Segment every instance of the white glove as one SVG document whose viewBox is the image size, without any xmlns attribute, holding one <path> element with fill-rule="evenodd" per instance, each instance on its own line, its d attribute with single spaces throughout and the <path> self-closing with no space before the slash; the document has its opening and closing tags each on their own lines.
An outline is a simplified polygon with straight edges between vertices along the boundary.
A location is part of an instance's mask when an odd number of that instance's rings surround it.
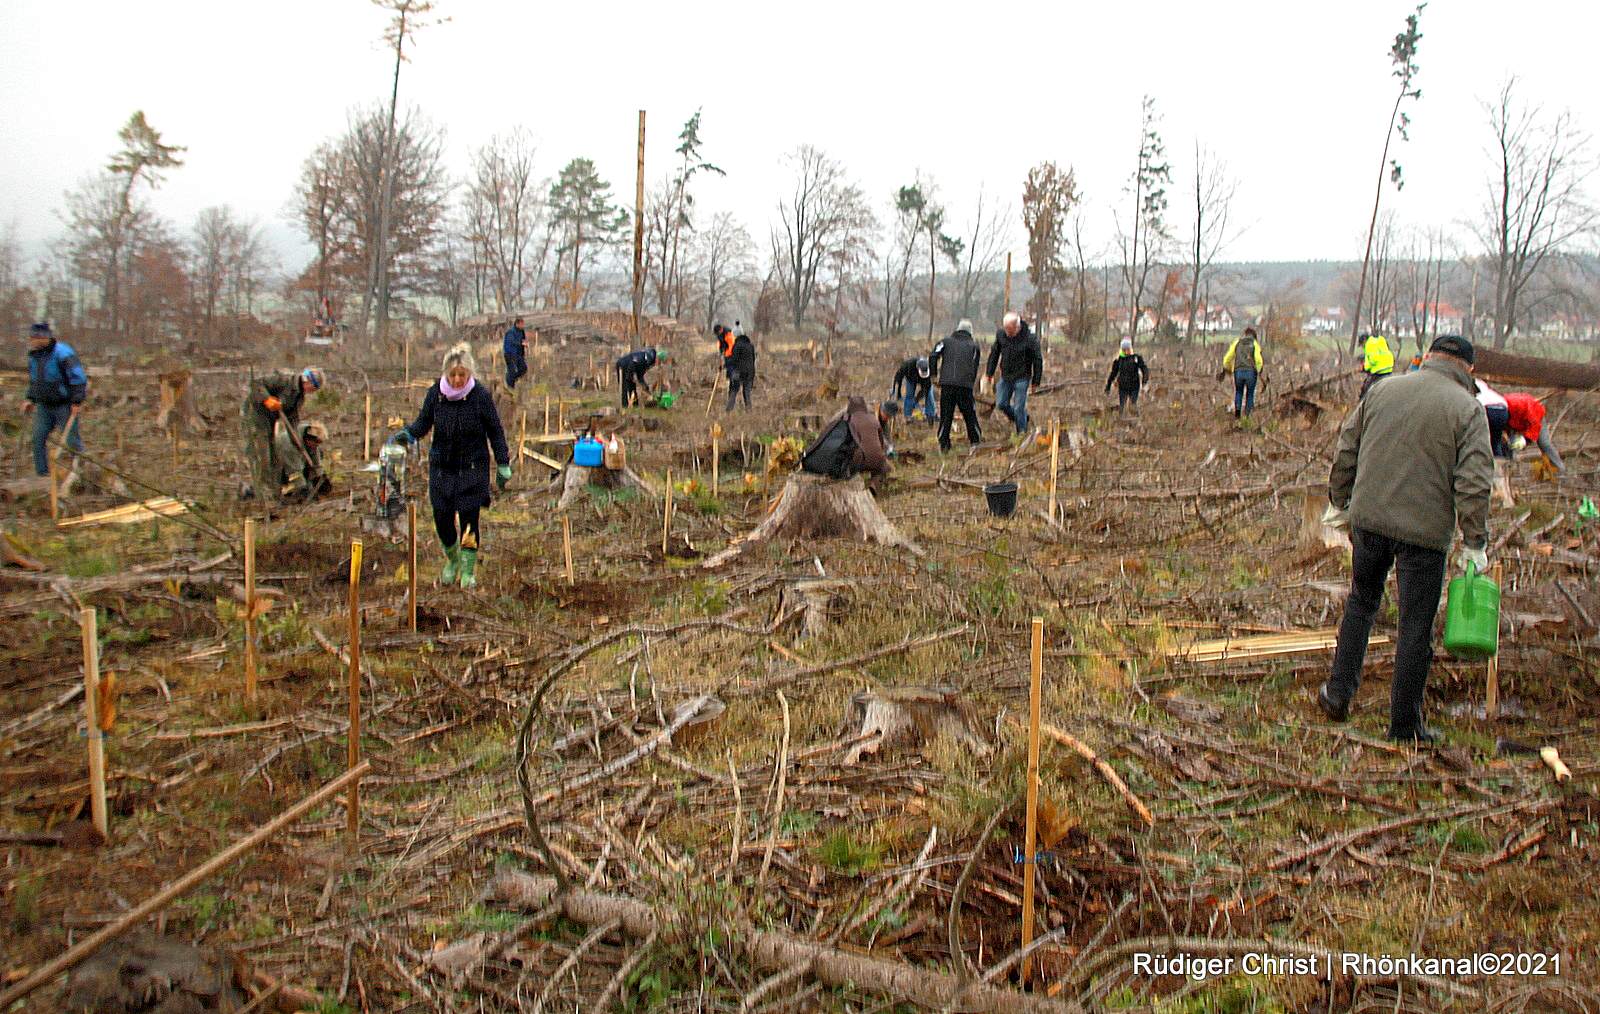
<svg viewBox="0 0 1600 1014">
<path fill-rule="evenodd" d="M 1510 440 L 1509 445 L 1512 451 L 1520 451 L 1526 447 L 1527 442 L 1526 437 L 1520 434 L 1516 434 Z"/>
<path fill-rule="evenodd" d="M 1486 547 L 1473 548 L 1463 547 L 1460 555 L 1463 571 L 1469 563 L 1474 566 L 1478 574 L 1485 574 L 1488 570 L 1488 560 Z"/>
<path fill-rule="evenodd" d="M 1350 517 L 1348 509 L 1340 509 L 1330 503 L 1323 513 L 1321 520 L 1322 524 L 1335 530 L 1349 534 L 1350 529 Z"/>
</svg>

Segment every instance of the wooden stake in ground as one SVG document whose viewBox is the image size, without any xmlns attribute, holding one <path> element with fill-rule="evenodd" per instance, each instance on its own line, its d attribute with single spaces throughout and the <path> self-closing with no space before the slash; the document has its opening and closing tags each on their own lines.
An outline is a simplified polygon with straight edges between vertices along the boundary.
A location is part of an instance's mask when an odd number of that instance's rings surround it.
<svg viewBox="0 0 1600 1014">
<path fill-rule="evenodd" d="M 409 551 L 408 564 L 408 600 L 409 622 L 411 632 L 416 633 L 418 629 L 418 577 L 417 573 L 418 559 L 417 503 L 415 499 L 408 499 L 407 510 Z"/>
<path fill-rule="evenodd" d="M 58 526 L 60 519 L 58 467 L 53 452 L 49 459 L 48 471 L 49 475 L 49 499 L 52 523 L 53 526 Z"/>
<path fill-rule="evenodd" d="M 371 459 L 370 447 L 371 429 L 371 395 L 370 390 L 365 393 L 363 444 L 363 462 Z"/>
<path fill-rule="evenodd" d="M 1012 256 L 1009 251 L 1006 256 L 1006 269 L 1004 283 L 1003 306 L 1003 313 L 1011 311 L 1011 290 Z"/>
<path fill-rule="evenodd" d="M 243 523 L 244 527 L 245 636 L 245 688 L 247 699 L 255 700 L 258 679 L 256 645 L 255 545 L 256 541 L 256 520 L 246 518 Z"/>
<path fill-rule="evenodd" d="M 1485 719 L 1492 721 L 1498 719 L 1499 711 L 1498 651 L 1488 658 L 1487 667 L 1485 706 Z M 1501 587 L 1504 566 L 1499 562 L 1495 562 L 1493 578 L 1497 588 Z"/>
<path fill-rule="evenodd" d="M 86 608 L 79 613 L 83 652 L 88 750 L 88 760 L 92 821 L 103 840 L 109 841 L 103 734 L 100 719 L 100 675 L 96 609 Z"/>
<path fill-rule="evenodd" d="M 546 394 L 544 401 L 544 413 L 543 434 L 547 436 L 551 434 L 550 423 L 551 419 L 549 394 Z"/>
<path fill-rule="evenodd" d="M 517 461 L 519 465 L 525 460 L 526 449 L 525 451 L 527 427 L 527 411 L 524 407 L 520 414 L 519 436 L 517 447 Z"/>
<path fill-rule="evenodd" d="M 557 432 L 565 432 L 564 399 L 557 398 Z"/>
<path fill-rule="evenodd" d="M 1037 815 L 1042 685 L 1043 618 L 1033 617 L 1032 634 L 1029 716 L 1027 754 L 1022 926 L 1021 947 L 1025 949 L 1033 941 L 1035 916 L 1035 884 L 1037 865 Z M 1032 969 L 1032 955 L 1023 960 L 1021 981 L 1026 984 Z"/>
<path fill-rule="evenodd" d="M 349 585 L 349 660 L 348 683 L 349 705 L 348 766 L 353 771 L 360 763 L 361 692 L 360 687 L 360 580 L 363 546 L 361 540 L 352 540 Z M 349 848 L 353 851 L 359 846 L 359 782 L 351 782 L 347 806 L 347 831 Z"/>
<path fill-rule="evenodd" d="M 411 334 L 408 332 L 405 339 L 404 348 L 404 383 L 406 387 L 410 386 L 411 373 L 410 369 L 411 349 Z"/>
<path fill-rule="evenodd" d="M 13 1004 L 90 957 L 107 943 L 127 932 L 241 856 L 251 851 L 339 792 L 348 784 L 354 784 L 370 770 L 370 763 L 364 762 L 355 769 L 345 773 L 280 814 L 269 822 L 184 875 L 162 887 L 157 893 L 38 969 L 22 981 L 0 993 L 0 1010 L 10 1010 Z"/>
<path fill-rule="evenodd" d="M 1057 507 L 1057 490 L 1059 459 L 1059 447 L 1060 435 L 1059 420 L 1052 420 L 1051 435 L 1050 441 L 1051 453 L 1048 510 L 1049 519 L 1052 524 L 1056 523 Z"/>
<path fill-rule="evenodd" d="M 662 546 L 663 558 L 665 560 L 668 552 L 670 528 L 673 505 L 673 495 L 672 474 L 670 468 L 665 473 L 665 494 L 663 518 Z"/>
<path fill-rule="evenodd" d="M 575 576 L 571 540 L 570 517 L 563 512 L 562 519 L 563 551 L 564 551 L 565 571 L 566 582 L 570 586 L 575 585 Z"/>
<path fill-rule="evenodd" d="M 712 452 L 712 495 L 716 496 L 719 489 L 720 465 L 720 426 L 713 425 L 711 434 Z"/>
</svg>

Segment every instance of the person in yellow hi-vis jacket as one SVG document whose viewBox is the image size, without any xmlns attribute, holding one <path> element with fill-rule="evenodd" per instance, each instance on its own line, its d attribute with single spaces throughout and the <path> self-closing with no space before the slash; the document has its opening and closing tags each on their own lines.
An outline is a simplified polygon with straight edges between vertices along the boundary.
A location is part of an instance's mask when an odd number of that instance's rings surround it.
<svg viewBox="0 0 1600 1014">
<path fill-rule="evenodd" d="M 1369 389 L 1379 381 L 1392 375 L 1395 359 L 1394 354 L 1386 339 L 1382 335 L 1369 333 L 1362 336 L 1363 346 L 1363 370 L 1367 375 L 1360 392 L 1360 398 L 1364 399 Z"/>
<path fill-rule="evenodd" d="M 1253 412 L 1258 379 L 1263 366 L 1263 359 L 1256 331 L 1253 327 L 1247 327 L 1241 337 L 1231 343 L 1223 359 L 1223 370 L 1233 370 L 1235 389 L 1233 413 L 1236 419 L 1241 418 L 1241 407 L 1245 418 Z"/>
</svg>

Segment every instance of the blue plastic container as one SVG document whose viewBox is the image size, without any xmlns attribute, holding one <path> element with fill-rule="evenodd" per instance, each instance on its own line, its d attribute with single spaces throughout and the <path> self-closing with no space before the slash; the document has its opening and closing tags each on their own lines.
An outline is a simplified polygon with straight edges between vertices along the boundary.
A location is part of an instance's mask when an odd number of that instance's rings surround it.
<svg viewBox="0 0 1600 1014">
<path fill-rule="evenodd" d="M 574 445 L 573 462 L 577 466 L 595 468 L 602 467 L 604 462 L 604 444 L 599 440 L 591 436 L 584 436 L 577 439 Z"/>
</svg>

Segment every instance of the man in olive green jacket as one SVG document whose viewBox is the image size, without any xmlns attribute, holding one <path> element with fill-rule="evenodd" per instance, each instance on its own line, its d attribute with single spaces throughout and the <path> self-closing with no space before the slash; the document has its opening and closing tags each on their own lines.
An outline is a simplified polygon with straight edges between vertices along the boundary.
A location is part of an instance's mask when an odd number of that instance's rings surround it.
<svg viewBox="0 0 1600 1014">
<path fill-rule="evenodd" d="M 1321 708 L 1334 721 L 1344 721 L 1360 681 L 1366 646 L 1390 568 L 1397 572 L 1399 616 L 1389 735 L 1394 740 L 1427 742 L 1437 738 L 1422 722 L 1422 700 L 1432 655 L 1432 628 L 1442 589 L 1448 553 L 1459 525 L 1463 541 L 1462 560 L 1485 570 L 1493 464 L 1485 415 L 1475 397 L 1472 344 L 1458 335 L 1436 338 L 1421 369 L 1374 386 L 1343 424 L 1329 482 L 1329 508 L 1323 520 L 1351 532 L 1353 580 L 1339 631 L 1330 680 L 1318 691 Z"/>
</svg>

